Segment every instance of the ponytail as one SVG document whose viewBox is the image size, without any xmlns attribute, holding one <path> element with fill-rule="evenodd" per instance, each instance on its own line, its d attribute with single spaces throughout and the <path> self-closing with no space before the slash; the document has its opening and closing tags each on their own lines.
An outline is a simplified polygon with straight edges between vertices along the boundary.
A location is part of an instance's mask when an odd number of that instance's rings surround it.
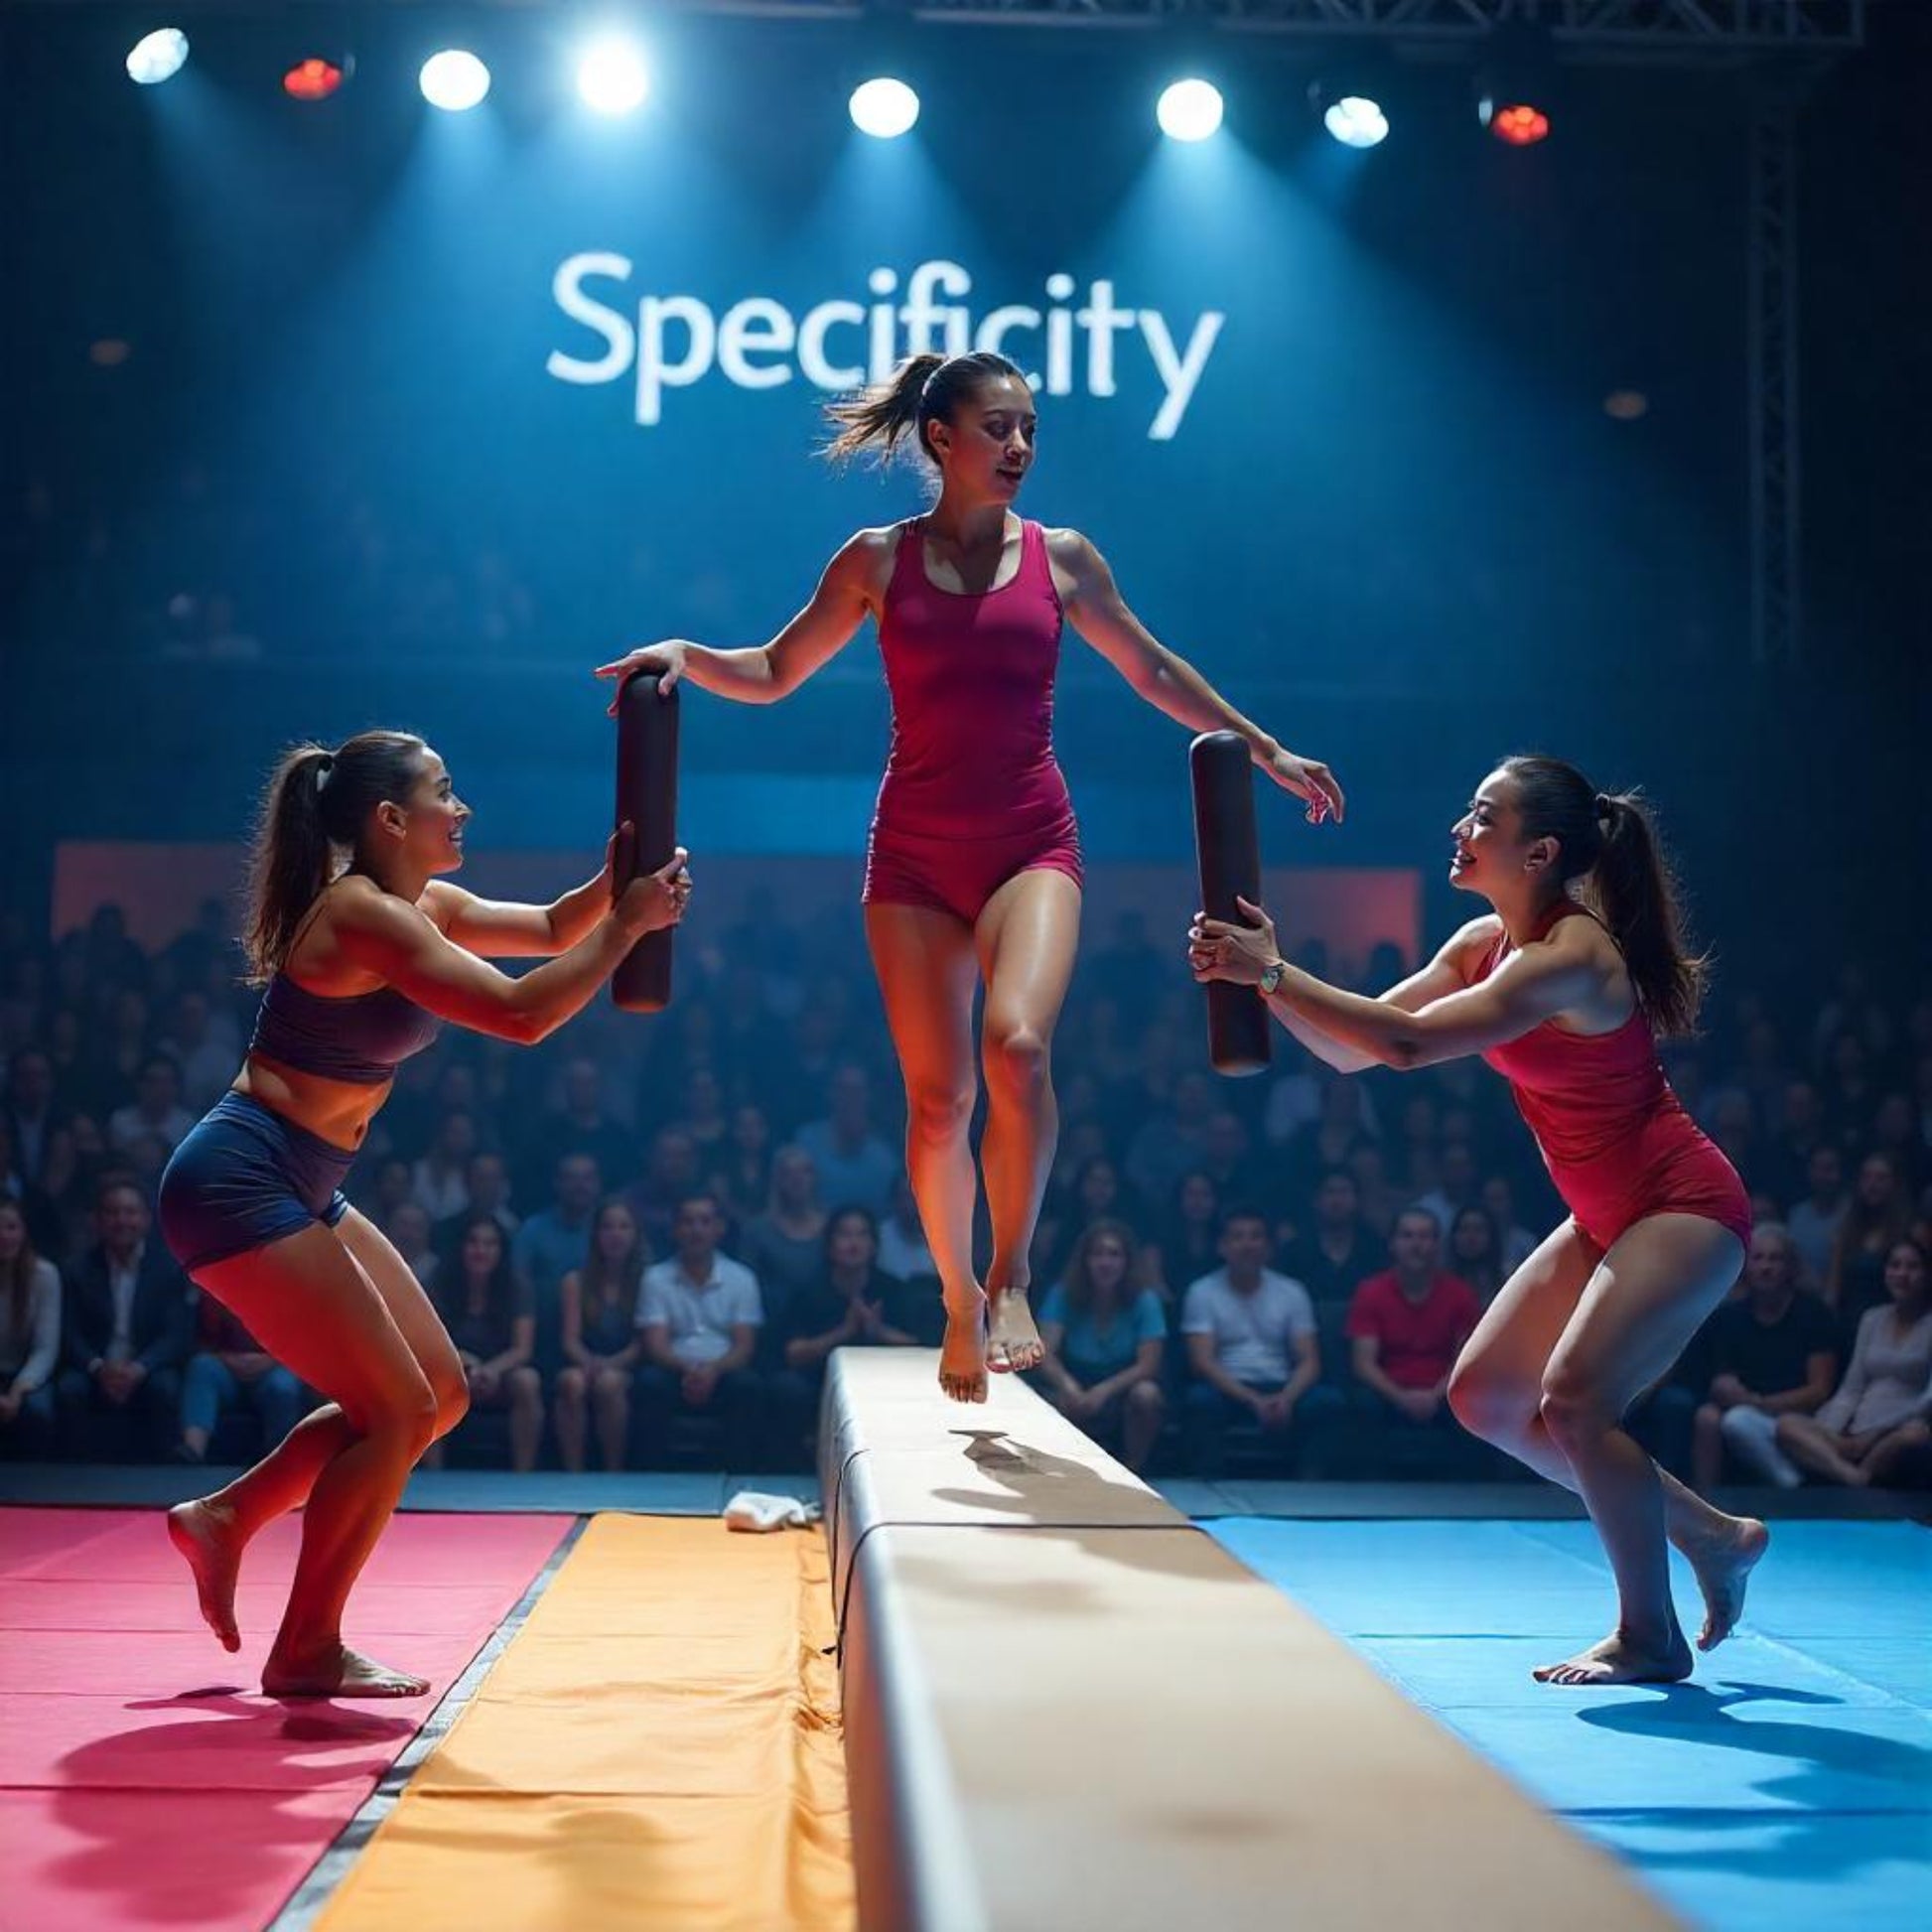
<svg viewBox="0 0 1932 1932">
<path fill-rule="evenodd" d="M 949 357 L 931 351 L 907 357 L 889 379 L 826 405 L 825 416 L 836 432 L 819 453 L 838 466 L 877 446 L 882 469 L 894 461 L 909 432 L 918 454 L 936 463 L 925 436 L 926 425 L 934 419 L 951 423 L 957 405 L 988 379 L 1009 376 L 1025 381 L 1021 370 L 1005 356 L 982 350 Z"/>
<path fill-rule="evenodd" d="M 368 812 L 383 801 L 403 802 L 420 774 L 424 741 L 409 734 L 375 730 L 357 735 L 334 751 L 314 741 L 291 748 L 278 761 L 265 790 L 250 859 L 248 910 L 243 941 L 249 964 L 249 984 L 262 985 L 283 967 L 300 923 L 324 889 L 346 867 Z"/>
<path fill-rule="evenodd" d="M 1693 951 L 1685 935 L 1680 893 L 1650 815 L 1637 793 L 1597 793 L 1579 769 L 1561 760 L 1537 756 L 1505 759 L 1500 768 L 1514 780 L 1523 839 L 1554 838 L 1559 845 L 1562 882 L 1580 882 L 1579 899 L 1599 917 L 1621 951 L 1640 1007 L 1655 1031 L 1668 1036 L 1692 1031 L 1708 978 L 1709 956 Z"/>
</svg>

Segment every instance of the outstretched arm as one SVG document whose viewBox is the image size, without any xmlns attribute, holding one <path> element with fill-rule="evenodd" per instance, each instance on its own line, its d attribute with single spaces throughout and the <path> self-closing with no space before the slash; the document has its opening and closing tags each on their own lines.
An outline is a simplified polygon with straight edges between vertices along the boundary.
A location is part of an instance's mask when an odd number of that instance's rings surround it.
<svg viewBox="0 0 1932 1932">
<path fill-rule="evenodd" d="M 659 671 L 665 692 L 687 677 L 700 688 L 740 702 L 770 703 L 789 694 L 848 643 L 871 612 L 873 583 L 885 534 L 867 529 L 851 538 L 827 565 L 811 600 L 768 644 L 724 651 L 679 638 L 644 646 L 597 669 L 596 675 L 621 680 L 639 670 Z"/>
<path fill-rule="evenodd" d="M 1191 665 L 1158 641 L 1127 606 L 1103 557 L 1088 539 L 1070 530 L 1053 536 L 1052 558 L 1073 582 L 1066 612 L 1083 637 L 1124 677 L 1137 693 L 1178 723 L 1197 732 L 1224 730 L 1236 732 L 1248 742 L 1252 759 L 1271 778 L 1307 801 L 1311 823 L 1343 816 L 1344 794 L 1325 764 L 1294 755 L 1221 696 Z"/>
<path fill-rule="evenodd" d="M 486 900 L 447 881 L 431 881 L 418 904 L 452 943 L 467 952 L 485 958 L 553 957 L 577 945 L 590 935 L 614 903 L 616 879 L 627 868 L 627 842 L 632 828 L 627 824 L 611 836 L 603 870 L 593 879 L 545 905 Z"/>
<path fill-rule="evenodd" d="M 1198 918 L 1190 931 L 1190 960 L 1196 979 L 1255 984 L 1271 963 L 1283 966 L 1278 986 L 1267 1002 L 1276 1013 L 1304 1021 L 1316 1032 L 1376 1063 L 1406 1071 L 1465 1056 L 1517 1038 L 1600 991 L 1604 969 L 1593 960 L 1543 943 L 1519 951 L 1486 980 L 1426 1001 L 1415 1012 L 1339 990 L 1279 959 L 1273 927 L 1260 908 L 1240 899 L 1241 908 L 1254 925 Z"/>
</svg>

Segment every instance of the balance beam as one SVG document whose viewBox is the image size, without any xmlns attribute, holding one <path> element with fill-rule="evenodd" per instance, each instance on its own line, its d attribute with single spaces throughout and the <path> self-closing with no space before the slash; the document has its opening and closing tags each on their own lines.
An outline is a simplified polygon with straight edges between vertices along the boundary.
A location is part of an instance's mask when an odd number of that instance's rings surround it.
<svg viewBox="0 0 1932 1932">
<path fill-rule="evenodd" d="M 985 1408 L 960 1409 L 939 1395 L 933 1351 L 845 1349 L 833 1355 L 820 1422 L 820 1463 L 840 1637 L 846 1750 L 861 1926 L 872 1932 L 1110 1932 L 1196 1926 L 1224 1932 L 1304 1927 L 1378 1932 L 1403 1924 L 1492 1932 L 1658 1932 L 1677 1923 L 1604 1854 L 1573 1834 L 1414 1707 L 1317 1621 L 1249 1571 L 1015 1378 L 999 1376 Z"/>
</svg>

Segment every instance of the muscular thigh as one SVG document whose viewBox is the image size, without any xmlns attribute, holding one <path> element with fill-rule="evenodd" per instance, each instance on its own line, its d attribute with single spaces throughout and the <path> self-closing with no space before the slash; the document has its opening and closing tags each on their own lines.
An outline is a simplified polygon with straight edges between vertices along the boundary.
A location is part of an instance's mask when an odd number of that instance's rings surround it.
<svg viewBox="0 0 1932 1932">
<path fill-rule="evenodd" d="M 1736 1280 L 1743 1262 L 1743 1245 L 1732 1231 L 1701 1215 L 1670 1213 L 1646 1217 L 1621 1234 L 1594 1269 L 1575 1312 L 1551 1356 L 1548 1381 L 1555 1388 L 1587 1393 L 1617 1416 L 1643 1391 L 1665 1375 Z"/>
<path fill-rule="evenodd" d="M 442 1393 L 463 1386 L 464 1378 L 459 1356 L 443 1323 L 413 1272 L 385 1236 L 359 1210 L 351 1207 L 338 1224 L 337 1232 L 378 1293 L 432 1387 Z"/>
<path fill-rule="evenodd" d="M 1471 1378 L 1492 1389 L 1517 1388 L 1533 1406 L 1551 1357 L 1576 1311 L 1602 1254 L 1574 1221 L 1566 1219 L 1512 1273 L 1484 1312 L 1455 1365 L 1457 1378 Z"/>
<path fill-rule="evenodd" d="M 381 1294 L 349 1248 L 332 1230 L 318 1223 L 271 1244 L 197 1271 L 196 1282 L 241 1319 L 264 1350 L 299 1378 L 342 1406 L 350 1419 L 358 1422 L 371 1406 L 407 1413 L 430 1396 L 429 1380 Z"/>
<path fill-rule="evenodd" d="M 921 1086 L 954 1091 L 973 1084 L 972 1010 L 978 974 L 970 928 L 953 915 L 923 906 L 888 902 L 868 904 L 865 914 L 868 939 L 894 1043 L 908 1089 Z"/>
<path fill-rule="evenodd" d="M 1037 867 L 1007 881 L 988 902 L 974 930 L 973 941 L 987 990 L 984 1030 L 989 1040 L 1025 1029 L 1050 1039 L 1064 1002 L 1076 956 L 1082 898 L 1080 887 L 1064 872 Z"/>
</svg>

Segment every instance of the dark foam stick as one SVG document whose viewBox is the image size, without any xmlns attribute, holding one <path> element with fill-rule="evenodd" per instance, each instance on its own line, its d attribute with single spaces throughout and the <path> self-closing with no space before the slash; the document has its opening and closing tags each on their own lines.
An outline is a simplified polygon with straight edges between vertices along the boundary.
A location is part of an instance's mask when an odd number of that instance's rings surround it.
<svg viewBox="0 0 1932 1932">
<path fill-rule="evenodd" d="M 634 830 L 628 867 L 615 883 L 620 895 L 635 878 L 664 866 L 675 852 L 679 702 L 676 689 L 663 696 L 656 672 L 643 671 L 627 677 L 619 691 L 616 824 L 630 822 Z M 641 935 L 616 971 L 611 984 L 616 1005 L 629 1012 L 657 1012 L 668 1006 L 671 990 L 674 928 L 667 927 Z"/>
<path fill-rule="evenodd" d="M 1205 733 L 1193 740 L 1189 753 L 1201 906 L 1209 917 L 1236 922 L 1247 920 L 1235 902 L 1238 896 L 1260 904 L 1260 855 L 1248 741 L 1230 730 Z M 1210 1058 L 1215 1069 L 1226 1076 L 1262 1072 L 1271 1062 L 1271 1022 L 1265 1005 L 1251 987 L 1212 981 L 1205 986 Z"/>
</svg>

